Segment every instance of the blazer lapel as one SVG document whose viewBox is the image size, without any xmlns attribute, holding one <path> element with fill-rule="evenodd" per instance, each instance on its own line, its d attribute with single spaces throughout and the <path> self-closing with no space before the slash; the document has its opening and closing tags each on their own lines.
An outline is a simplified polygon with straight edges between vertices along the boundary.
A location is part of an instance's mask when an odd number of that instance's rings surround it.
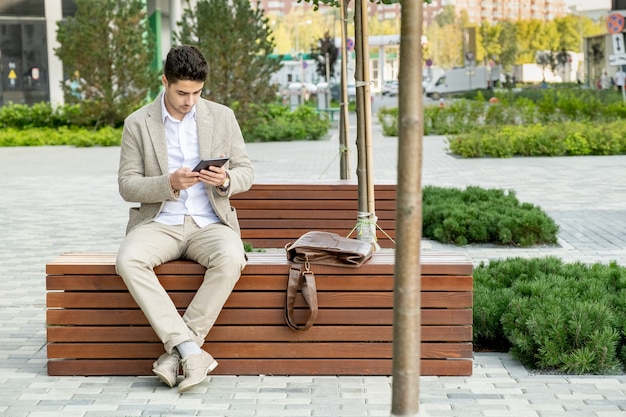
<svg viewBox="0 0 626 417">
<path fill-rule="evenodd" d="M 146 126 L 160 167 L 163 174 L 168 173 L 169 172 L 167 144 L 162 116 L 161 103 L 161 93 L 153 102 L 150 107 L 146 121 Z"/>
<path fill-rule="evenodd" d="M 197 102 L 196 115 L 196 120 L 198 136 L 199 150 L 201 159 L 207 159 L 217 157 L 220 155 L 212 155 L 212 142 L 214 126 L 213 116 L 205 102 L 201 99 Z"/>
</svg>

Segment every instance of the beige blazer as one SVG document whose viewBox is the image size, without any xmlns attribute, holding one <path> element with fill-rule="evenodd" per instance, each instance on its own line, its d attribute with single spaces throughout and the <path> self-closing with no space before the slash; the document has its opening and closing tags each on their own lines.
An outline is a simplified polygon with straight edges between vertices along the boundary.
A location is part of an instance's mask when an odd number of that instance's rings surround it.
<svg viewBox="0 0 626 417">
<path fill-rule="evenodd" d="M 124 201 L 140 203 L 140 206 L 131 208 L 126 233 L 139 225 L 147 223 L 157 216 L 165 201 L 175 201 L 176 197 L 171 189 L 168 168 L 168 154 L 161 108 L 161 95 L 156 100 L 136 111 L 126 118 L 123 131 L 118 178 L 119 191 Z M 227 107 L 201 98 L 196 105 L 196 115 L 200 156 L 204 159 L 214 158 L 224 154 L 231 158 L 225 166 L 230 176 L 230 187 L 225 193 L 213 186 L 206 186 L 206 192 L 216 213 L 223 223 L 240 233 L 239 225 L 235 208 L 230 205 L 229 196 L 249 189 L 253 181 L 253 167 L 245 149 L 245 143 L 239 126 L 232 110 Z"/>
</svg>

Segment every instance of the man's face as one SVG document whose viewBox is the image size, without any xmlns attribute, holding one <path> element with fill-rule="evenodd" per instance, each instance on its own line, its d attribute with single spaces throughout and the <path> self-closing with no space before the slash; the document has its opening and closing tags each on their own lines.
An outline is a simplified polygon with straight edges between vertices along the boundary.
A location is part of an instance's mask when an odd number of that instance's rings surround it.
<svg viewBox="0 0 626 417">
<path fill-rule="evenodd" d="M 168 111 L 171 115 L 179 120 L 183 119 L 185 115 L 189 112 L 199 99 L 202 91 L 204 87 L 204 83 L 200 81 L 180 80 L 174 83 L 169 83 L 164 74 L 162 77 L 162 82 L 165 89 L 164 98 L 165 105 Z"/>
</svg>

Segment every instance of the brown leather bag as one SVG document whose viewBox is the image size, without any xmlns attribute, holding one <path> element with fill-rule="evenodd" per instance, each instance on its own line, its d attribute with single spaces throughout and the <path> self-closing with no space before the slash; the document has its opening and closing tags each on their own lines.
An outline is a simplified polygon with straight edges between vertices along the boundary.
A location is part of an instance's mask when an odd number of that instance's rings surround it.
<svg viewBox="0 0 626 417">
<path fill-rule="evenodd" d="M 287 325 L 294 330 L 306 330 L 314 324 L 318 314 L 318 307 L 316 286 L 314 273 L 311 269 L 312 264 L 348 267 L 359 267 L 372 256 L 372 244 L 366 242 L 344 237 L 330 232 L 313 231 L 306 233 L 293 243 L 288 243 L 285 247 L 287 254 L 287 258 L 291 263 L 287 287 L 285 310 L 285 317 Z M 305 325 L 296 325 L 293 315 L 295 299 L 300 290 L 310 310 L 309 317 Z"/>
</svg>

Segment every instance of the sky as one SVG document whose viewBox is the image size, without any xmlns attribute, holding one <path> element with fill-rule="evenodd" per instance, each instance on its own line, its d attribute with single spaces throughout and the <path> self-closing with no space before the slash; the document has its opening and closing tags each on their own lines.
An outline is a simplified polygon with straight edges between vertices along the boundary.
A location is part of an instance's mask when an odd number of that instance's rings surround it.
<svg viewBox="0 0 626 417">
<path fill-rule="evenodd" d="M 611 9 L 611 0 L 565 0 L 566 5 L 567 7 L 574 6 L 578 5 L 580 10 L 599 9 Z"/>
</svg>

